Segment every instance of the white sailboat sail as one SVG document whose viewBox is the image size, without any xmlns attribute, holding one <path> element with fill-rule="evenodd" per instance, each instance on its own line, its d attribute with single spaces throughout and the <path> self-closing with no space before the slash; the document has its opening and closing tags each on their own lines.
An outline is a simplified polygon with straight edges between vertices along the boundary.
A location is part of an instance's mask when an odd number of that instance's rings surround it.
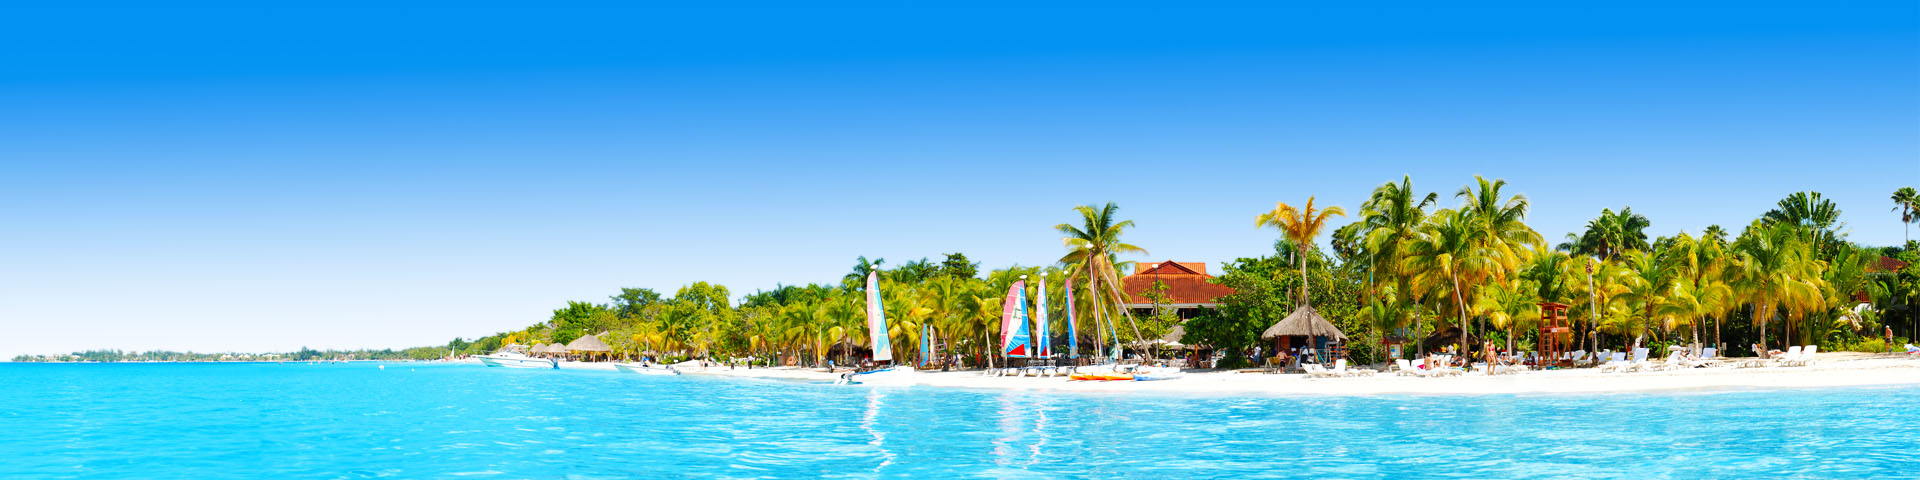
<svg viewBox="0 0 1920 480">
<path fill-rule="evenodd" d="M 877 279 L 877 272 L 870 272 L 867 281 L 867 320 L 870 336 L 872 338 L 873 362 L 892 361 L 891 346 Z"/>
</svg>

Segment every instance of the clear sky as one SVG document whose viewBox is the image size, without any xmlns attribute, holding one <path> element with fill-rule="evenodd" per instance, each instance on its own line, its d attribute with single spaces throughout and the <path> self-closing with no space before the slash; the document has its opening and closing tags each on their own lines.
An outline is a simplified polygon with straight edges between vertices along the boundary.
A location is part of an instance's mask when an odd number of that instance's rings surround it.
<svg viewBox="0 0 1920 480">
<path fill-rule="evenodd" d="M 1270 252 L 1276 233 L 1254 229 L 1253 217 L 1279 201 L 1358 205 L 1371 187 L 1410 173 L 1416 186 L 1447 197 L 1478 174 L 1506 179 L 1535 203 L 1528 222 L 1555 242 L 1606 207 L 1633 206 L 1662 235 L 1718 223 L 1735 230 L 1792 191 L 1815 189 L 1838 201 L 1854 241 L 1895 245 L 1904 234 L 1887 197 L 1896 187 L 1920 184 L 1920 5 L 1913 2 L 1740 2 L 1487 3 L 1469 10 L 1449 2 L 1166 10 L 1121 1 L 1080 4 L 879 2 L 826 9 L 796 2 L 703 9 L 512 2 L 233 2 L 42 2 L 0 15 L 0 20 L 0 357 L 99 348 L 236 351 L 418 346 L 539 323 L 567 300 L 602 301 L 621 286 L 672 291 L 696 279 L 726 284 L 736 296 L 776 285 L 836 281 L 859 255 L 900 261 L 958 251 L 990 266 L 1049 264 L 1063 252 L 1052 224 L 1073 220 L 1072 205 L 1113 201 L 1139 226 L 1127 237 L 1159 259 L 1218 262 Z"/>
</svg>

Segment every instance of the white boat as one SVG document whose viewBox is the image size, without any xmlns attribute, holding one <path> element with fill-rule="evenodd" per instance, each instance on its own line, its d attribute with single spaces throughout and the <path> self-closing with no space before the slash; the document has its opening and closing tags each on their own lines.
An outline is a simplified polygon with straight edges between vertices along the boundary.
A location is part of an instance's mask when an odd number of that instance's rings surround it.
<svg viewBox="0 0 1920 480">
<path fill-rule="evenodd" d="M 670 366 L 635 363 L 617 363 L 613 366 L 620 372 L 648 375 L 681 375 L 679 371 Z"/>
<path fill-rule="evenodd" d="M 558 369 L 558 362 L 554 359 L 533 357 L 514 351 L 507 351 L 484 355 L 474 356 L 488 367 Z"/>
<path fill-rule="evenodd" d="M 920 380 L 919 376 L 912 368 L 904 366 L 896 366 L 861 372 L 851 372 L 844 374 L 834 383 L 844 385 L 906 386 L 918 384 Z"/>
<path fill-rule="evenodd" d="M 891 344 L 885 319 L 884 308 L 876 272 L 870 272 L 866 282 L 867 324 L 872 342 L 873 362 L 892 362 Z M 912 385 L 918 382 L 910 366 L 889 366 L 866 371 L 850 372 L 842 375 L 835 383 L 842 385 L 854 384 L 877 385 Z"/>
</svg>

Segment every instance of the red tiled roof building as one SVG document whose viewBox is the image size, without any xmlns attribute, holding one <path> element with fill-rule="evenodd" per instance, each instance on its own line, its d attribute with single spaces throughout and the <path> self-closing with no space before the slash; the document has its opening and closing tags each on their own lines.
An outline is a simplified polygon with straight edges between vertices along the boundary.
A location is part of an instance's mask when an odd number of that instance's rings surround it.
<svg viewBox="0 0 1920 480">
<path fill-rule="evenodd" d="M 1155 288 L 1156 282 L 1165 286 L 1164 297 L 1161 307 L 1179 309 L 1181 318 L 1188 318 L 1200 308 L 1214 308 L 1218 306 L 1218 298 L 1235 293 L 1234 289 L 1208 282 L 1214 277 L 1206 274 L 1206 264 L 1198 262 L 1181 262 L 1168 261 L 1155 263 L 1141 263 L 1136 265 L 1136 272 L 1121 279 L 1122 289 L 1128 296 L 1126 306 L 1140 314 L 1150 314 L 1155 302 L 1146 295 Z"/>
</svg>

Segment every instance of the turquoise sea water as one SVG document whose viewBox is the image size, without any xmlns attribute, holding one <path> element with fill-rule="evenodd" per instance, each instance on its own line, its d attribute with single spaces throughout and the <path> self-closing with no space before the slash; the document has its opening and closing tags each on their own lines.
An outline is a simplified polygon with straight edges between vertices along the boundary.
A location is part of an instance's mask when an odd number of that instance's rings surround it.
<svg viewBox="0 0 1920 480">
<path fill-rule="evenodd" d="M 457 478 L 804 477 L 1201 478 L 1306 477 L 1881 478 L 1920 475 L 1920 387 L 1564 396 L 1230 397 L 961 391 L 925 388 L 880 388 L 692 377 L 659 377 L 601 372 L 522 370 L 449 365 L 357 364 L 0 364 L 1 478 Z"/>
</svg>

